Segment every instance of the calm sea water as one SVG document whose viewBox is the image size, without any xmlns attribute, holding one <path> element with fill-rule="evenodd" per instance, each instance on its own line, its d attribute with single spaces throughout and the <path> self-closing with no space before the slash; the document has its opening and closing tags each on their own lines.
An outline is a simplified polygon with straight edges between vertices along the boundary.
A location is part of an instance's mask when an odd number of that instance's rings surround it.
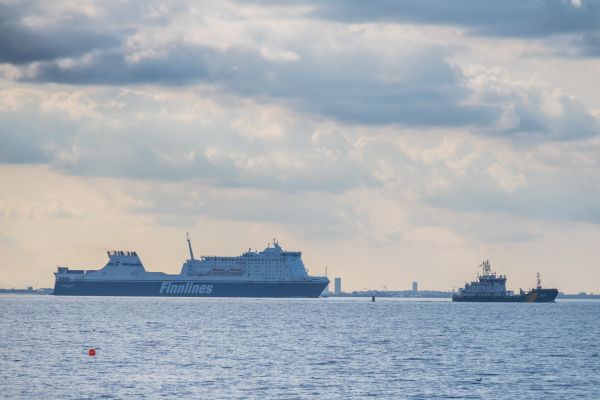
<svg viewBox="0 0 600 400">
<path fill-rule="evenodd" d="M 448 301 L 418 301 L 386 299 L 314 299 L 308 300 L 236 299 L 94 298 L 0 295 L 0 397 L 13 399 L 162 398 L 275 398 L 279 399 L 318 398 L 468 399 L 600 399 L 600 301 L 560 301 L 554 304 L 454 304 Z M 97 357 L 88 357 L 87 349 L 97 347 Z"/>
</svg>

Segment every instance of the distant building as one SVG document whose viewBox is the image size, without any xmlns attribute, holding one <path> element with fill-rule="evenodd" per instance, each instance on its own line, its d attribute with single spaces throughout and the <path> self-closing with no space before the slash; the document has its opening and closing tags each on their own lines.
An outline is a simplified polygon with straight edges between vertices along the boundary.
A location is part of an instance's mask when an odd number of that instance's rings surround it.
<svg viewBox="0 0 600 400">
<path fill-rule="evenodd" d="M 418 281 L 417 283 L 416 281 L 412 283 L 412 290 L 413 292 L 417 292 L 418 290 Z"/>
<path fill-rule="evenodd" d="M 334 279 L 334 291 L 335 295 L 341 295 L 342 291 L 341 284 L 341 278 L 338 277 Z"/>
</svg>

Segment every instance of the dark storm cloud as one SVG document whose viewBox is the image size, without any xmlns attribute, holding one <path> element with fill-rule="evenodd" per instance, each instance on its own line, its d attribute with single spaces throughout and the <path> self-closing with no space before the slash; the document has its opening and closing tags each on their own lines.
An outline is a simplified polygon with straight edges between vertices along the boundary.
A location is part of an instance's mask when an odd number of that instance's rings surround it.
<svg viewBox="0 0 600 400">
<path fill-rule="evenodd" d="M 377 125 L 396 124 L 412 127 L 477 127 L 479 132 L 498 134 L 537 134 L 559 139 L 587 137 L 598 133 L 597 121 L 586 111 L 566 104 L 567 113 L 558 125 L 548 119 L 535 103 L 519 103 L 520 93 L 508 99 L 474 101 L 475 90 L 459 68 L 451 66 L 446 60 L 450 55 L 447 49 L 437 47 L 407 48 L 399 44 L 397 50 L 390 55 L 364 43 L 342 48 L 331 46 L 325 52 L 307 40 L 288 43 L 284 49 L 289 58 L 266 57 L 262 48 L 231 46 L 223 50 L 208 46 L 193 45 L 178 35 L 167 41 L 140 40 L 128 33 L 140 34 L 150 25 L 165 28 L 170 11 L 154 20 L 147 20 L 148 9 L 132 9 L 128 6 L 113 3 L 115 25 L 110 24 L 106 16 L 96 20 L 81 14 L 69 15 L 64 24 L 56 21 L 34 27 L 26 23 L 28 16 L 39 14 L 36 3 L 25 3 L 21 6 L 3 7 L 0 22 L 0 60 L 14 65 L 29 65 L 21 79 L 28 82 L 118 86 L 141 84 L 178 85 L 207 84 L 244 97 L 272 101 L 349 124 Z M 596 6 L 584 4 L 579 9 L 566 3 L 508 2 L 497 7 L 473 1 L 449 5 L 443 2 L 380 2 L 378 6 L 360 2 L 341 3 L 335 2 L 316 3 L 315 13 L 319 16 L 347 21 L 390 20 L 404 22 L 456 23 L 478 32 L 516 34 L 531 36 L 580 30 L 592 30 Z M 516 124 L 509 129 L 497 129 L 498 121 L 514 105 Z M 584 38 L 593 50 L 595 36 L 590 32 Z M 533 14 L 530 25 L 521 23 L 528 12 Z M 181 5 L 178 12 L 187 12 Z"/>
<path fill-rule="evenodd" d="M 342 1 L 333 0 L 324 2 L 311 2 L 316 8 L 312 15 L 323 18 L 344 22 L 393 22 L 423 24 L 453 25 L 464 27 L 476 34 L 492 36 L 521 37 L 543 37 L 556 34 L 591 32 L 600 30 L 600 2 L 583 0 L 581 6 L 576 6 L 568 1 L 552 1 L 536 0 L 532 1 L 512 0 L 498 2 L 475 0 L 465 0 L 457 2 L 441 0 L 376 0 L 367 2 L 359 0 Z M 297 4 L 306 2 L 293 2 Z"/>
<path fill-rule="evenodd" d="M 545 94 L 533 87 L 525 89 L 503 87 L 498 94 L 490 89 L 480 89 L 478 102 L 470 101 L 475 93 L 468 85 L 462 73 L 445 61 L 443 52 L 435 48 L 408 53 L 398 62 L 385 62 L 367 50 L 346 53 L 314 54 L 309 50 L 299 51 L 298 61 L 280 62 L 267 60 L 255 51 L 239 48 L 220 50 L 204 46 L 172 45 L 158 56 L 129 62 L 124 53 L 114 51 L 100 52 L 85 62 L 66 67 L 56 62 L 39 63 L 35 76 L 31 80 L 37 82 L 56 82 L 80 85 L 96 84 L 111 85 L 130 85 L 144 83 L 156 83 L 164 85 L 179 85 L 198 83 L 212 85 L 247 98 L 271 99 L 297 109 L 324 116 L 349 124 L 377 125 L 396 124 L 412 127 L 476 127 L 481 134 L 504 135 L 536 135 L 550 139 L 565 140 L 579 139 L 597 135 L 599 131 L 598 122 L 581 104 L 568 96 L 563 96 L 559 102 L 564 112 L 558 116 L 550 116 L 541 109 Z M 509 128 L 498 128 L 498 122 L 508 108 L 512 108 L 514 123 Z"/>
<path fill-rule="evenodd" d="M 35 77 L 25 79 L 34 82 L 49 82 L 82 85 L 124 85 L 146 83 L 154 83 L 172 85 L 179 85 L 209 78 L 207 69 L 213 50 L 206 48 L 196 51 L 191 51 L 185 48 L 173 48 L 166 55 L 156 58 L 148 58 L 135 62 L 128 62 L 125 54 L 120 51 L 112 50 L 103 52 L 93 55 L 89 61 L 71 66 L 66 67 L 54 62 L 43 63 L 38 66 Z"/>
<path fill-rule="evenodd" d="M 170 47 L 157 58 L 144 58 L 134 62 L 126 60 L 126 55 L 116 51 L 101 52 L 85 62 L 67 67 L 49 61 L 38 65 L 36 75 L 29 79 L 36 82 L 54 82 L 83 85 L 92 84 L 121 85 L 144 83 L 157 83 L 171 85 L 194 83 L 212 84 L 246 97 L 264 97 L 273 98 L 295 107 L 350 123 L 373 124 L 401 123 L 410 126 L 449 126 L 482 125 L 493 123 L 500 113 L 500 109 L 483 105 L 465 105 L 470 93 L 460 72 L 449 66 L 437 51 L 429 50 L 407 55 L 406 64 L 389 71 L 379 64 L 375 54 L 314 55 L 309 52 L 303 53 L 299 62 L 275 62 L 267 60 L 255 51 L 237 48 L 222 51 L 207 47 L 181 45 Z M 397 73 L 393 79 L 386 78 L 385 73 Z"/>
<path fill-rule="evenodd" d="M 497 111 L 483 106 L 473 106 L 464 104 L 470 93 L 464 84 L 462 75 L 447 64 L 440 53 L 432 49 L 405 55 L 405 65 L 388 67 L 379 63 L 376 55 L 370 53 L 317 55 L 302 52 L 300 61 L 287 63 L 270 63 L 260 58 L 244 65 L 241 59 L 229 64 L 241 66 L 228 71 L 221 84 L 229 89 L 247 96 L 266 96 L 276 98 L 301 108 L 345 122 L 365 124 L 379 124 L 400 123 L 411 126 L 447 126 L 476 125 L 488 123 L 497 117 Z M 392 79 L 387 79 L 385 75 L 392 72 L 398 75 Z"/>
<path fill-rule="evenodd" d="M 467 0 L 456 2 L 441 0 L 377 0 L 371 1 L 351 0 L 347 1 L 335 0 L 322 2 L 310 0 L 295 1 L 291 0 L 287 4 L 302 5 L 310 4 L 313 8 L 310 16 L 343 23 L 375 23 L 379 22 L 455 26 L 463 29 L 469 34 L 494 37 L 533 39 L 546 39 L 549 47 L 558 46 L 551 39 L 557 35 L 567 35 L 573 37 L 566 48 L 559 47 L 556 52 L 564 57 L 600 57 L 600 49 L 598 37 L 600 36 L 600 2 L 581 0 L 580 4 L 574 1 L 526 0 L 510 0 L 499 2 L 472 0 Z M 280 6 L 282 2 L 274 2 L 270 0 L 256 0 L 259 4 Z"/>
<path fill-rule="evenodd" d="M 37 61 L 46 61 L 60 58 L 78 56 L 99 49 L 103 49 L 115 46 L 120 43 L 123 32 L 107 32 L 99 27 L 94 26 L 93 22 L 81 17 L 77 19 L 66 21 L 62 24 L 46 26 L 30 27 L 25 25 L 21 19 L 28 14 L 23 10 L 12 8 L 7 5 L 0 5 L 0 63 L 25 64 Z"/>
</svg>

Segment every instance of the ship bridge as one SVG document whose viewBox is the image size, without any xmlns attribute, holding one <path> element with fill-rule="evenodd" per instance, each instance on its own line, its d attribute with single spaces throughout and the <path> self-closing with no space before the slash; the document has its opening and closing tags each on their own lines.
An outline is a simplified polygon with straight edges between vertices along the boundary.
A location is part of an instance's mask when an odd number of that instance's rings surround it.
<svg viewBox="0 0 600 400">
<path fill-rule="evenodd" d="M 67 281 L 98 278 L 130 278 L 135 276 L 139 276 L 145 273 L 146 271 L 139 257 L 135 251 L 128 251 L 114 250 L 106 252 L 109 258 L 108 263 L 102 268 L 98 270 L 87 270 L 79 269 L 75 270 L 64 267 L 58 267 L 57 271 L 55 274 L 58 281 Z"/>
<path fill-rule="evenodd" d="M 466 284 L 464 288 L 459 289 L 459 293 L 464 296 L 505 296 L 509 293 L 506 289 L 506 281 L 507 279 L 505 275 L 497 275 L 492 269 L 489 260 L 484 260 L 480 266 L 482 269 L 482 273 L 477 275 L 477 280 Z"/>
<path fill-rule="evenodd" d="M 101 271 L 108 272 L 112 270 L 127 268 L 132 269 L 138 270 L 141 272 L 145 271 L 144 267 L 139 257 L 135 251 L 120 251 L 116 250 L 114 251 L 108 251 L 109 261 Z"/>
</svg>

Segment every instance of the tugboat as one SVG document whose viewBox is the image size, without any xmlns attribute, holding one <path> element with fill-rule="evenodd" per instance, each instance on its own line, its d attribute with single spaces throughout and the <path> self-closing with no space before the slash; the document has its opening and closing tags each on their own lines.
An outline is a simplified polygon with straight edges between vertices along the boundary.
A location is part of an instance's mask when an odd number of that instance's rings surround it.
<svg viewBox="0 0 600 400">
<path fill-rule="evenodd" d="M 537 287 L 525 292 L 521 289 L 518 294 L 506 290 L 506 275 L 497 275 L 492 269 L 489 260 L 484 260 L 480 266 L 482 269 L 482 274 L 477 276 L 477 280 L 467 283 L 464 288 L 459 289 L 458 293 L 453 294 L 452 301 L 461 302 L 527 302 L 531 303 L 536 302 L 554 302 L 558 294 L 558 289 L 548 289 L 542 288 L 540 274 L 537 272 Z"/>
</svg>

